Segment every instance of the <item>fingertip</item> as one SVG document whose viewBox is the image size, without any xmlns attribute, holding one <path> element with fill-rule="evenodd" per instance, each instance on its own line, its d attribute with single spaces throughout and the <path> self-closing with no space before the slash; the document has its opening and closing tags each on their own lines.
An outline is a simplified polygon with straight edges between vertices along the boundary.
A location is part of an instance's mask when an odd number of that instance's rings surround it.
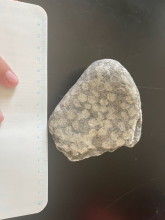
<svg viewBox="0 0 165 220">
<path fill-rule="evenodd" d="M 3 59 L 4 58 L 0 57 L 0 84 L 4 84 L 3 85 L 8 87 L 11 88 L 15 87 L 19 82 L 18 78 L 14 72 L 10 67 Z"/>
<path fill-rule="evenodd" d="M 14 87 L 18 85 L 19 81 L 18 78 L 15 73 L 9 70 L 8 70 L 5 75 L 5 80 L 8 84 L 10 87 Z"/>
<path fill-rule="evenodd" d="M 0 112 L 0 124 L 4 119 L 4 117 L 1 111 Z"/>
</svg>

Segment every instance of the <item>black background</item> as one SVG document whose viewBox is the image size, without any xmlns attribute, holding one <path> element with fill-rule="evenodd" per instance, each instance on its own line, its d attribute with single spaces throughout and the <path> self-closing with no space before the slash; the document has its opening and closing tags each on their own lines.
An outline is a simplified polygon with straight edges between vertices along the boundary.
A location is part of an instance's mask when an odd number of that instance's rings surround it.
<svg viewBox="0 0 165 220">
<path fill-rule="evenodd" d="M 48 17 L 48 86 L 48 116 L 50 116 L 55 107 L 70 88 L 76 81 L 87 67 L 94 61 L 105 58 L 109 58 L 117 60 L 128 69 L 139 89 L 142 101 L 143 123 L 142 136 L 140 141 L 135 147 L 131 149 L 123 147 L 112 153 L 106 153 L 99 157 L 87 159 L 79 162 L 71 162 L 61 153 L 56 148 L 49 133 L 49 201 L 47 206 L 41 213 L 29 216 L 19 217 L 20 220 L 136 220 L 165 220 L 165 214 L 165 96 L 165 0 L 33 0 L 27 0 L 26 2 L 40 5 L 47 11 Z"/>
</svg>

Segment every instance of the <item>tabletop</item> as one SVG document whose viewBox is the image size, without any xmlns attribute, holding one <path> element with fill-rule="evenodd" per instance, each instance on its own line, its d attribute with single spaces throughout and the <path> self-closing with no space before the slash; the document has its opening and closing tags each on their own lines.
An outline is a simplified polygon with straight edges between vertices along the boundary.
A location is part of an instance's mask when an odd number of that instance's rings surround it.
<svg viewBox="0 0 165 220">
<path fill-rule="evenodd" d="M 165 1 L 161 0 L 32 0 L 22 0 L 25 2 L 40 5 L 45 9 L 48 15 L 48 118 L 56 106 L 67 92 L 74 84 L 86 68 L 94 61 L 105 58 L 117 60 L 129 71 L 135 82 L 141 95 L 143 119 L 142 136 L 139 143 L 130 149 L 125 147 L 119 149 L 112 153 L 105 153 L 98 157 L 94 157 L 78 162 L 70 162 L 62 153 L 57 150 L 50 134 L 49 135 L 49 199 L 48 204 L 44 210 L 38 214 L 27 216 L 17 218 L 23 220 L 98 220 L 165 220 L 165 215 L 165 136 L 164 132 L 165 120 L 165 63 L 164 59 L 165 55 Z"/>
</svg>

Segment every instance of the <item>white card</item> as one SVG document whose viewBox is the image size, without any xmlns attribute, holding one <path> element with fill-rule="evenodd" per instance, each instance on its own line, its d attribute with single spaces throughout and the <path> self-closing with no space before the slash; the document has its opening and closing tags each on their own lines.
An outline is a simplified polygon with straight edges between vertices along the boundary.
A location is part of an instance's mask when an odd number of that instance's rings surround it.
<svg viewBox="0 0 165 220">
<path fill-rule="evenodd" d="M 8 218 L 37 213 L 44 209 L 48 200 L 48 169 L 47 134 L 47 15 L 43 8 L 36 5 L 20 2 L 0 0 L 0 55 L 17 75 L 19 79 L 19 85 L 14 89 L 10 89 L 0 85 L 0 108 L 4 115 L 5 119 L 0 126 L 0 219 L 4 219 Z"/>
</svg>

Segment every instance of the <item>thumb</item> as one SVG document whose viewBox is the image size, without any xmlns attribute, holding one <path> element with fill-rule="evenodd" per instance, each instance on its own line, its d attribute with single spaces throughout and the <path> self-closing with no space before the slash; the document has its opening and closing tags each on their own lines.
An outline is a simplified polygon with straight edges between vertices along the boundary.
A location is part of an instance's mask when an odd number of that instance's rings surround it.
<svg viewBox="0 0 165 220">
<path fill-rule="evenodd" d="M 16 75 L 11 69 L 7 63 L 1 58 L 3 57 L 0 57 L 0 83 L 4 85 L 5 86 L 12 88 L 16 86 L 19 82 L 18 79 Z"/>
</svg>

